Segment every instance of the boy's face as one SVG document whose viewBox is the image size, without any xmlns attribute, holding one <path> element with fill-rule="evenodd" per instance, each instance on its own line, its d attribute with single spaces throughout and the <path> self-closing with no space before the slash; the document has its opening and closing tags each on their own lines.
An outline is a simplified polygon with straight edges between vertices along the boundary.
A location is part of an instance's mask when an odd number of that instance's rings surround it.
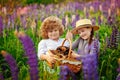
<svg viewBox="0 0 120 80">
<path fill-rule="evenodd" d="M 90 28 L 84 27 L 86 28 L 82 28 L 78 30 L 78 32 L 81 38 L 86 40 L 89 39 L 91 34 L 92 28 Z"/>
<path fill-rule="evenodd" d="M 59 34 L 59 30 L 58 29 L 55 29 L 48 31 L 48 35 L 49 39 L 56 40 L 58 40 L 60 35 Z"/>
</svg>

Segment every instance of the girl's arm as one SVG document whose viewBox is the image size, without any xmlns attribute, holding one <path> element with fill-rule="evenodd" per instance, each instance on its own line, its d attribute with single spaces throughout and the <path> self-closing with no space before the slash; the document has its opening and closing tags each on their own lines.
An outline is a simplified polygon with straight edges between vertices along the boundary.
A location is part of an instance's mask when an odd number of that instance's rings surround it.
<svg viewBox="0 0 120 80">
<path fill-rule="evenodd" d="M 77 39 L 77 40 L 73 42 L 72 47 L 72 49 L 78 48 L 79 43 L 80 39 L 81 38 Z"/>
<path fill-rule="evenodd" d="M 74 51 L 72 51 L 71 57 L 74 58 L 80 57 L 81 56 Z"/>
</svg>

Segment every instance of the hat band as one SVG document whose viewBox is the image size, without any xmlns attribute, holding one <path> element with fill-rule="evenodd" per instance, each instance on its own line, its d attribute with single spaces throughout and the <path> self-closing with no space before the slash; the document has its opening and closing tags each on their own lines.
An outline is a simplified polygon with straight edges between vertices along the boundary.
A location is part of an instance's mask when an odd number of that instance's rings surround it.
<svg viewBox="0 0 120 80">
<path fill-rule="evenodd" d="M 80 25 L 77 27 L 83 26 L 87 26 L 85 27 L 89 26 L 93 26 L 90 24 L 85 24 L 84 25 Z"/>
</svg>

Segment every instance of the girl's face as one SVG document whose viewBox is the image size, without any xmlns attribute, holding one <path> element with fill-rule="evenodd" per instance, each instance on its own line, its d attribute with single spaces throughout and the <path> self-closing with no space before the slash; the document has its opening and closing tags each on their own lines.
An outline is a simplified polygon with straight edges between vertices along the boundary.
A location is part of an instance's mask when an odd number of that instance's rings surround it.
<svg viewBox="0 0 120 80">
<path fill-rule="evenodd" d="M 48 38 L 54 40 L 58 40 L 60 36 L 59 34 L 59 30 L 58 29 L 54 29 L 49 31 L 48 32 Z"/>
<path fill-rule="evenodd" d="M 91 34 L 92 28 L 84 27 L 85 28 L 80 28 L 78 31 L 79 34 L 82 39 L 87 40 L 89 39 Z"/>
</svg>

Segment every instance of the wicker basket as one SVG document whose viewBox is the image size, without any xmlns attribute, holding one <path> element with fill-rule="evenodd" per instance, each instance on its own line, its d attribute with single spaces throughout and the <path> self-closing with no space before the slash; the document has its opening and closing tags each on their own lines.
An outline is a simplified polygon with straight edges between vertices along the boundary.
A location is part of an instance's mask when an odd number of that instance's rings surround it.
<svg viewBox="0 0 120 80">
<path fill-rule="evenodd" d="M 56 50 L 49 50 L 48 53 L 50 53 L 54 54 L 54 58 L 56 59 L 56 63 L 54 64 L 48 64 L 52 69 L 54 66 L 55 65 L 59 65 L 57 66 L 64 65 L 68 66 L 70 70 L 71 70 L 75 73 L 78 73 L 76 72 L 80 71 L 82 64 L 82 62 L 75 59 L 71 57 L 71 53 L 74 52 L 70 49 L 72 49 L 72 45 L 70 40 L 66 39 L 65 39 L 60 47 L 64 47 L 64 44 L 66 40 L 68 40 L 70 44 L 70 47 L 67 55 L 63 55 L 62 51 L 60 54 L 60 52 L 56 53 Z M 62 57 L 61 58 L 61 56 L 62 56 Z"/>
</svg>

